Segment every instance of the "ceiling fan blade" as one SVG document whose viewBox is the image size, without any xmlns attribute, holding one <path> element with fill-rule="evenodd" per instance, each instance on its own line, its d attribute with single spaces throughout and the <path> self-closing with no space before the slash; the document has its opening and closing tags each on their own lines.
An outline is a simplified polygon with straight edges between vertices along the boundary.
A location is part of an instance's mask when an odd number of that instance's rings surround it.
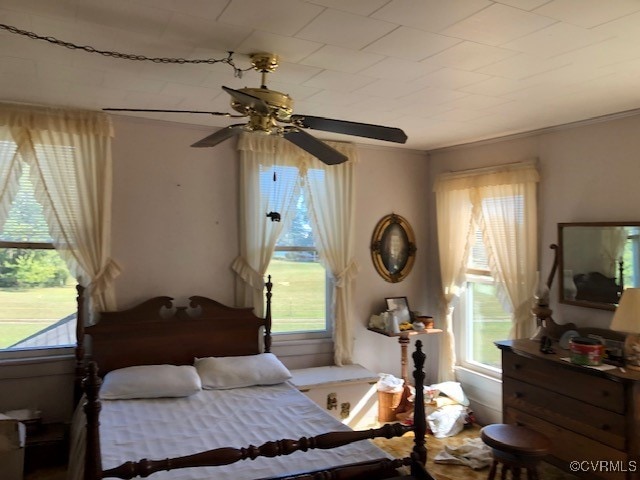
<svg viewBox="0 0 640 480">
<path fill-rule="evenodd" d="M 284 135 L 283 133 L 284 138 L 306 151 L 328 165 L 334 165 L 342 163 L 348 160 L 346 156 L 328 145 L 322 141 L 317 139 L 311 135 L 295 127 L 286 129 Z"/>
<path fill-rule="evenodd" d="M 206 137 L 191 145 L 193 147 L 211 147 L 216 145 L 224 141 L 245 131 L 245 124 L 236 124 L 225 127 Z"/>
<path fill-rule="evenodd" d="M 120 108 L 103 108 L 102 111 L 113 111 L 146 112 L 169 113 L 209 114 L 209 115 L 231 117 L 242 117 L 245 115 L 235 115 L 224 112 L 201 111 L 185 110 L 178 110 L 148 109 L 142 109 Z"/>
<path fill-rule="evenodd" d="M 291 120 L 295 125 L 318 130 L 370 138 L 375 139 L 399 143 L 406 143 L 407 137 L 403 130 L 397 128 L 354 122 L 340 120 L 330 119 L 322 117 L 303 115 L 292 115 Z"/>
<path fill-rule="evenodd" d="M 263 114 L 269 114 L 270 111 L 267 103 L 262 99 L 252 95 L 246 93 L 239 90 L 235 90 L 228 87 L 222 86 L 222 89 L 228 93 L 234 99 L 240 103 L 249 107 L 258 113 Z"/>
</svg>

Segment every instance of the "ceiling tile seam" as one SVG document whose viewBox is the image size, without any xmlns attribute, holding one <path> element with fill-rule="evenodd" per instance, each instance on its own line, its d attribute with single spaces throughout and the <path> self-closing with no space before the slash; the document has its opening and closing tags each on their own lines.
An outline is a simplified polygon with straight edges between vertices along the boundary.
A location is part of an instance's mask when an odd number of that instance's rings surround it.
<svg viewBox="0 0 640 480">
<path fill-rule="evenodd" d="M 490 0 L 491 4 L 476 11 L 467 15 L 467 16 L 458 19 L 452 23 L 445 26 L 440 29 L 439 31 L 435 32 L 430 32 L 433 33 L 441 34 L 440 32 L 449 28 L 454 25 L 470 18 L 484 11 L 497 4 L 497 2 Z M 456 37 L 451 37 L 454 38 L 458 38 Z"/>
<path fill-rule="evenodd" d="M 562 20 L 558 20 L 571 25 L 590 30 L 601 27 L 609 23 L 617 21 L 621 19 L 640 12 L 640 5 L 637 9 L 629 12 L 595 25 L 593 25 L 587 28 L 577 24 Z M 554 0 L 548 2 L 535 8 L 532 12 L 534 12 L 539 9 L 547 5 Z M 548 18 L 553 18 L 552 16 Z"/>
<path fill-rule="evenodd" d="M 560 56 L 581 50 L 586 49 L 611 40 L 619 39 L 618 35 L 612 35 L 594 43 L 587 45 L 582 46 L 553 55 L 547 58 L 551 59 Z M 574 64 L 574 62 L 570 62 L 570 64 Z"/>
<path fill-rule="evenodd" d="M 477 70 L 490 66 L 519 54 L 523 53 L 509 48 L 498 46 L 490 45 L 473 40 L 464 40 L 463 38 L 462 42 L 453 45 L 448 47 L 444 50 L 433 54 L 425 59 L 424 59 L 416 63 L 421 63 L 426 61 L 435 56 L 445 53 L 450 50 L 458 46 L 462 43 L 466 42 L 485 47 L 498 48 L 512 53 L 512 55 L 494 61 L 477 67 L 473 69 L 467 69 L 456 67 L 448 67 L 451 68 L 456 68 L 463 71 L 481 73 L 483 72 L 477 72 Z M 446 68 L 446 65 L 442 65 L 435 61 L 442 68 Z M 458 38 L 456 37 L 450 37 L 453 38 Z"/>
<path fill-rule="evenodd" d="M 227 1 L 226 5 L 222 8 L 220 13 L 219 14 L 214 21 L 225 24 L 227 23 L 220 20 L 221 18 L 230 6 L 233 0 L 227 0 Z"/>
<path fill-rule="evenodd" d="M 331 10 L 331 8 L 323 5 L 315 4 L 316 3 L 313 4 L 323 9 L 318 12 L 318 14 L 308 20 L 308 22 L 300 27 L 297 31 L 292 34 L 291 37 L 295 38 L 299 38 L 303 40 L 307 40 L 306 39 L 302 37 L 298 37 L 298 34 L 306 28 L 326 11 Z M 335 10 L 337 9 L 332 9 Z M 336 10 L 339 11 L 341 10 Z"/>
<path fill-rule="evenodd" d="M 368 18 L 377 19 L 372 16 L 384 8 L 391 3 L 392 3 L 393 0 L 389 0 L 376 9 L 368 15 L 367 16 Z"/>
</svg>

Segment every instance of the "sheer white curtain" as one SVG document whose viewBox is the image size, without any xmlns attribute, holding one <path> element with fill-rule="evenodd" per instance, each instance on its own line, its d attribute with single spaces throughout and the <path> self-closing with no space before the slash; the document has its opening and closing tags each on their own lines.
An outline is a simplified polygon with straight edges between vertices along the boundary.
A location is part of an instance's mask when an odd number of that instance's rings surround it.
<svg viewBox="0 0 640 480">
<path fill-rule="evenodd" d="M 15 144 L 9 128 L 0 127 L 0 229 L 2 229 L 9 213 L 10 208 L 18 190 L 20 176 L 22 172 L 22 165 L 19 159 L 16 142 Z"/>
<path fill-rule="evenodd" d="M 533 334 L 535 326 L 534 318 L 531 314 L 531 299 L 536 283 L 537 259 L 537 234 L 536 191 L 537 173 L 528 170 L 516 172 L 516 175 L 496 175 L 503 178 L 486 178 L 491 184 L 478 188 L 482 210 L 480 223 L 488 255 L 489 267 L 493 277 L 499 282 L 498 287 L 499 298 L 506 310 L 512 313 L 512 327 L 510 331 L 510 338 L 522 338 L 529 337 Z"/>
<path fill-rule="evenodd" d="M 120 269 L 110 257 L 111 239 L 111 213 L 112 181 L 111 138 L 113 134 L 109 116 L 100 112 L 81 111 L 3 104 L 0 109 L 0 139 L 9 139 L 14 145 L 18 156 L 2 153 L 2 160 L 12 157 L 8 172 L 0 167 L 0 183 L 3 187 L 0 197 L 0 216 L 12 201 L 18 175 L 16 157 L 28 164 L 37 199 L 42 206 L 54 245 L 79 283 L 87 289 L 94 311 L 115 308 L 113 281 Z"/>
<path fill-rule="evenodd" d="M 242 134 L 239 139 L 237 148 L 240 152 L 240 253 L 231 266 L 236 273 L 236 302 L 238 306 L 253 307 L 257 315 L 263 315 L 263 301 L 264 277 L 275 248 L 275 244 L 283 228 L 293 218 L 294 210 L 291 206 L 299 189 L 298 175 L 280 175 L 274 183 L 272 177 L 275 166 L 283 166 L 297 168 L 297 156 L 294 148 L 289 148 L 276 137 L 247 134 Z M 279 212 L 282 216 L 280 222 L 274 222 L 265 216 L 270 211 Z"/>
<path fill-rule="evenodd" d="M 436 179 L 435 184 L 439 250 L 441 267 L 443 301 L 446 321 L 439 373 L 442 380 L 452 379 L 455 360 L 453 348 L 454 337 L 450 332 L 454 305 L 462 290 L 465 271 L 474 237 L 475 225 L 480 227 L 488 257 L 490 273 L 498 283 L 500 299 L 512 316 L 511 338 L 521 338 L 531 335 L 535 326 L 533 317 L 530 313 L 530 303 L 536 280 L 537 262 L 537 217 L 536 184 L 540 179 L 534 164 L 524 163 L 472 171 L 442 174 Z"/>
<path fill-rule="evenodd" d="M 241 153 L 241 207 L 240 256 L 234 260 L 232 267 L 237 274 L 237 301 L 239 305 L 255 307 L 256 311 L 262 313 L 264 276 L 283 227 L 294 215 L 293 202 L 301 185 L 308 192 L 310 216 L 321 260 L 333 280 L 333 304 L 335 361 L 337 365 L 352 363 L 353 341 L 353 330 L 350 310 L 353 281 L 357 268 L 354 258 L 354 177 L 353 164 L 356 160 L 356 150 L 352 144 L 326 142 L 348 157 L 349 161 L 340 165 L 328 166 L 291 143 L 279 137 L 244 134 L 239 137 L 238 148 Z M 277 181 L 276 195 L 270 195 L 272 185 L 260 187 L 260 171 L 273 169 L 273 165 L 297 168 L 299 176 L 295 178 L 280 176 Z M 282 222 L 272 222 L 264 215 L 269 211 L 277 211 L 283 215 Z"/>
<path fill-rule="evenodd" d="M 352 146 L 343 144 L 332 144 L 332 146 L 348 156 L 350 160 L 340 165 L 326 166 L 314 158 L 310 159 L 306 177 L 306 185 L 309 191 L 310 215 L 317 241 L 319 254 L 325 267 L 331 276 L 333 288 L 332 297 L 332 310 L 334 317 L 334 361 L 336 365 L 351 364 L 353 355 L 353 315 L 351 311 L 353 284 L 358 269 L 355 259 L 354 233 L 355 217 L 355 196 L 354 165 L 357 160 L 355 150 Z"/>
<path fill-rule="evenodd" d="M 459 190 L 447 188 L 447 182 L 439 178 L 435 185 L 437 217 L 438 246 L 442 287 L 441 294 L 441 316 L 445 321 L 440 343 L 439 366 L 439 381 L 454 380 L 453 368 L 456 362 L 455 349 L 455 340 L 453 331 L 452 318 L 455 304 L 459 297 L 464 284 L 466 260 L 471 242 L 469 237 L 473 232 L 471 227 L 472 221 L 472 206 L 467 189 Z"/>
</svg>

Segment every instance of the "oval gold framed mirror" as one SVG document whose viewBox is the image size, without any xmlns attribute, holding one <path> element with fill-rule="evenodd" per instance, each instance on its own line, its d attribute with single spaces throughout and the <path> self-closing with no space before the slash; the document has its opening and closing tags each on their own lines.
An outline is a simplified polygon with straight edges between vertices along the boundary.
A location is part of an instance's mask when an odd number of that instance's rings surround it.
<svg viewBox="0 0 640 480">
<path fill-rule="evenodd" d="M 411 226 L 402 216 L 392 213 L 382 218 L 377 224 L 372 235 L 371 246 L 372 261 L 377 272 L 387 281 L 393 283 L 402 281 L 410 272 L 414 264 L 416 252 L 415 237 Z"/>
</svg>

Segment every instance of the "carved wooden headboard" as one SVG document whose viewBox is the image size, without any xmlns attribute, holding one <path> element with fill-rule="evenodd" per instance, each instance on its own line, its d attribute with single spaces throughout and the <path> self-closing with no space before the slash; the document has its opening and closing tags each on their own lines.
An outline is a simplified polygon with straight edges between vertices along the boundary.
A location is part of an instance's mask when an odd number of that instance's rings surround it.
<svg viewBox="0 0 640 480">
<path fill-rule="evenodd" d="M 78 318 L 76 354 L 78 382 L 85 373 L 84 355 L 85 351 L 85 336 L 89 337 L 90 360 L 97 362 L 101 376 L 115 369 L 136 365 L 163 364 L 193 364 L 195 357 L 248 355 L 271 351 L 271 281 L 270 276 L 266 286 L 266 313 L 264 318 L 256 316 L 251 308 L 239 308 L 229 307 L 205 297 L 191 296 L 189 306 L 175 306 L 171 297 L 154 297 L 126 310 L 99 313 L 99 321 L 95 324 L 84 328 L 84 318 L 81 313 L 84 309 L 83 289 L 79 288 L 78 305 L 79 311 Z"/>
</svg>

